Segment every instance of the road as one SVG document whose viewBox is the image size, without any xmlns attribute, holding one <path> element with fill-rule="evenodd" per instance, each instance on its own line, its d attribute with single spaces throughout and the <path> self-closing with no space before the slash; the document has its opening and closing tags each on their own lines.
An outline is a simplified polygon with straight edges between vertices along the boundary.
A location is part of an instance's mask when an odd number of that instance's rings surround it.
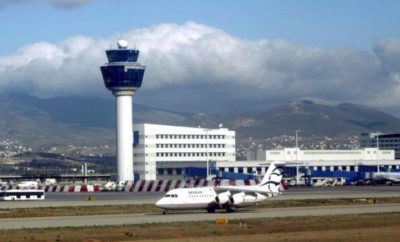
<svg viewBox="0 0 400 242">
<path fill-rule="evenodd" d="M 46 200 L 42 201 L 4 201 L 0 202 L 0 209 L 15 208 L 42 207 L 82 206 L 107 205 L 138 204 L 154 204 L 159 198 L 163 196 L 163 193 L 153 192 L 101 192 L 99 193 L 46 193 Z M 343 187 L 307 187 L 291 188 L 283 193 L 282 195 L 272 198 L 277 200 L 298 199 L 338 198 L 351 198 L 394 197 L 400 197 L 400 186 L 345 186 Z M 89 196 L 91 200 L 87 201 Z"/>
<path fill-rule="evenodd" d="M 399 204 L 372 204 L 370 205 L 358 205 L 336 206 L 310 207 L 282 208 L 260 209 L 249 209 L 238 211 L 234 213 L 223 213 L 209 214 L 205 212 L 183 212 L 165 215 L 157 214 L 133 214 L 111 215 L 77 216 L 48 217 L 32 218 L 20 218 L 0 219 L 0 229 L 39 228 L 73 226 L 71 227 L 94 226 L 121 225 L 131 224 L 160 223 L 190 221 L 214 221 L 218 217 L 225 217 L 229 219 L 267 218 L 286 217 L 309 216 L 319 216 L 369 213 L 400 212 L 400 208 Z"/>
</svg>

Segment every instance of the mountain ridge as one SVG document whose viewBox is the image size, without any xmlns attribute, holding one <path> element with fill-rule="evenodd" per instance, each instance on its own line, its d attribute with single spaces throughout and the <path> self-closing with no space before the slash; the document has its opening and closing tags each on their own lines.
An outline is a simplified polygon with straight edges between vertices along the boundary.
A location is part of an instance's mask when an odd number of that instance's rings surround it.
<svg viewBox="0 0 400 242">
<path fill-rule="evenodd" d="M 200 113 L 196 114 L 170 111 L 133 103 L 134 123 L 140 123 L 144 122 L 161 124 L 211 128 L 216 127 L 222 123 L 226 127 L 236 131 L 237 139 L 260 138 L 294 134 L 294 130 L 302 130 L 302 136 L 324 136 L 333 137 L 343 135 L 358 135 L 362 132 L 374 131 L 391 132 L 400 132 L 400 119 L 394 116 L 364 105 L 348 103 L 333 103 L 310 97 L 298 99 L 263 110 L 236 114 L 218 115 Z M 0 117 L 0 138 L 16 140 L 36 149 L 61 145 L 113 145 L 115 141 L 115 105 L 114 100 L 94 97 L 65 97 L 41 99 L 24 94 L 2 94 L 0 98 L 0 109 L 3 113 Z"/>
</svg>

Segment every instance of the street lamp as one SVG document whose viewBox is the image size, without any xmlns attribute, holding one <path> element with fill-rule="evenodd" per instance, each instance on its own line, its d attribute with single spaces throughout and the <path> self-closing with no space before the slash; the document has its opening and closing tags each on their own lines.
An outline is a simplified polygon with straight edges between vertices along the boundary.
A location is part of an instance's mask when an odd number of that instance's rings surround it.
<svg viewBox="0 0 400 242">
<path fill-rule="evenodd" d="M 378 174 L 380 169 L 379 168 L 379 134 L 378 132 L 376 136 L 377 142 L 376 141 L 377 145 L 377 157 L 376 155 L 377 159 L 377 172 Z"/>
<path fill-rule="evenodd" d="M 299 185 L 299 166 L 298 161 L 299 163 L 298 158 L 298 133 L 302 130 L 295 130 L 295 135 L 296 151 L 296 185 Z"/>
<path fill-rule="evenodd" d="M 206 180 L 209 180 L 209 161 L 208 146 L 208 131 L 211 131 L 211 129 L 203 129 L 206 133 Z"/>
</svg>

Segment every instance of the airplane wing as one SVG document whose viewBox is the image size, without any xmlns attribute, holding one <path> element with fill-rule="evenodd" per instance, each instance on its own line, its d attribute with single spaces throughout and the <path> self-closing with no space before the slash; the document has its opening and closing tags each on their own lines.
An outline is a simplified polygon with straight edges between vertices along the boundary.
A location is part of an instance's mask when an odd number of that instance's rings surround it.
<svg viewBox="0 0 400 242">
<path fill-rule="evenodd" d="M 281 194 L 280 192 L 273 192 L 272 190 L 263 188 L 262 187 L 252 186 L 219 186 L 214 188 L 215 192 L 219 194 L 220 193 L 228 191 L 232 194 L 240 193 L 243 192 L 248 195 L 262 194 L 263 195 L 270 197 Z"/>
</svg>

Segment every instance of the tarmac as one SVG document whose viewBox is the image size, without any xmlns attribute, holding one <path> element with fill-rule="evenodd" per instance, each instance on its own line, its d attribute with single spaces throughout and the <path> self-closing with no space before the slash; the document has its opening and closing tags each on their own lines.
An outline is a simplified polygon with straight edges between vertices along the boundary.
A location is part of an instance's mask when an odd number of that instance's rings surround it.
<svg viewBox="0 0 400 242">
<path fill-rule="evenodd" d="M 153 204 L 164 195 L 164 193 L 154 192 L 106 192 L 84 193 L 70 193 L 46 193 L 46 199 L 41 201 L 0 201 L 0 209 L 20 208 L 43 207 L 83 206 L 119 205 L 134 204 Z M 271 199 L 281 200 L 296 199 L 314 199 L 345 198 L 367 198 L 390 197 L 400 197 L 400 186 L 339 186 L 337 187 L 292 187 L 282 193 L 282 194 Z"/>
<path fill-rule="evenodd" d="M 160 223 L 186 221 L 215 221 L 216 218 L 221 216 L 231 219 L 264 218 L 307 216 L 318 216 L 348 214 L 400 212 L 400 204 L 378 204 L 333 206 L 257 209 L 242 209 L 234 213 L 220 213 L 210 214 L 204 211 L 181 211 L 167 215 L 155 214 L 130 214 L 81 216 L 68 216 L 29 218 L 10 218 L 0 219 L 0 229 L 40 228 L 53 227 L 61 227 L 70 226 L 74 227 L 89 226 L 104 226 L 129 224 Z M 135 204 L 152 204 L 165 194 L 155 192 L 151 193 L 145 192 L 98 192 L 96 193 L 47 193 L 44 201 L 4 201 L 0 202 L 0 209 L 39 207 L 83 206 L 104 205 Z M 396 197 L 400 197 L 400 186 L 348 186 L 344 187 L 301 187 L 291 188 L 281 195 L 270 199 L 277 199 L 275 200 L 334 198 L 365 198 Z"/>
<path fill-rule="evenodd" d="M 370 204 L 366 205 L 329 206 L 309 207 L 283 208 L 257 209 L 251 209 L 241 210 L 234 213 L 220 213 L 210 214 L 206 212 L 182 212 L 164 215 L 160 214 L 139 214 L 105 215 L 79 216 L 66 216 L 50 217 L 28 218 L 16 218 L 0 219 L 0 229 L 44 228 L 55 227 L 71 227 L 94 226 L 105 226 L 135 224 L 162 223 L 198 221 L 214 221 L 218 218 L 227 218 L 228 220 L 237 219 L 262 218 L 294 217 L 305 216 L 320 216 L 335 215 L 352 214 L 373 213 L 400 212 L 400 208 L 399 204 Z"/>
</svg>

